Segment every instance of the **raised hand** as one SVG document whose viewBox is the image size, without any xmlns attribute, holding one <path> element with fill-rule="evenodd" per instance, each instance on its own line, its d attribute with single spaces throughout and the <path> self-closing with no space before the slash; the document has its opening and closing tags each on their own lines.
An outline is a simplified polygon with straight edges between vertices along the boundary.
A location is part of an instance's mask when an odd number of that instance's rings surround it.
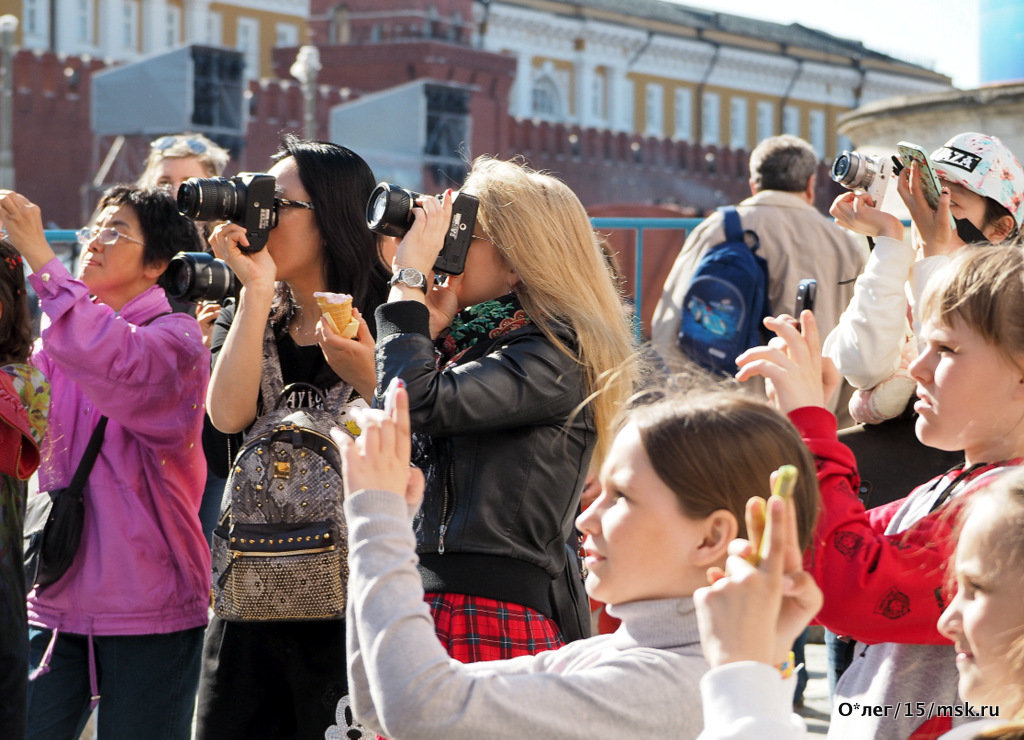
<svg viewBox="0 0 1024 740">
<path fill-rule="evenodd" d="M 791 317 L 786 315 L 765 318 L 764 325 L 776 334 L 767 345 L 748 349 L 736 359 L 738 370 L 736 378 L 742 382 L 756 376 L 765 377 L 768 397 L 781 412 L 786 413 L 805 406 L 825 406 L 840 382 L 840 376 L 831 360 L 822 357 L 818 328 L 812 312 L 806 310 L 801 313 L 799 324 Z"/>
</svg>

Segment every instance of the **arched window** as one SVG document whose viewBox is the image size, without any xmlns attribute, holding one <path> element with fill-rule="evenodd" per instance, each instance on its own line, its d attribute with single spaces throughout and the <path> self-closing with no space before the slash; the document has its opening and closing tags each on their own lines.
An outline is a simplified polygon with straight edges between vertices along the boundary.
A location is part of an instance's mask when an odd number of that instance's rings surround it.
<svg viewBox="0 0 1024 740">
<path fill-rule="evenodd" d="M 548 119 L 559 119 L 562 115 L 561 96 L 558 87 L 552 78 L 547 75 L 541 75 L 534 80 L 531 95 L 532 113 L 534 117 Z"/>
<path fill-rule="evenodd" d="M 331 9 L 330 18 L 330 29 L 329 33 L 331 43 L 338 44 L 346 44 L 350 42 L 350 38 L 351 30 L 349 16 L 349 8 L 345 5 L 336 5 Z"/>
</svg>

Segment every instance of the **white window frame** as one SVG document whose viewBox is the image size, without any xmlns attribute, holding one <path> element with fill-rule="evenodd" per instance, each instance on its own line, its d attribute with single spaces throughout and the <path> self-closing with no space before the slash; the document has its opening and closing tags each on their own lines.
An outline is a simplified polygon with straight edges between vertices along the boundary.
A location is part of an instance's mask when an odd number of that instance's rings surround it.
<svg viewBox="0 0 1024 740">
<path fill-rule="evenodd" d="M 602 121 L 606 120 L 605 105 L 605 75 L 600 72 L 595 71 L 590 81 L 591 87 L 591 115 L 594 120 L 598 121 Z"/>
<path fill-rule="evenodd" d="M 237 28 L 235 48 L 243 53 L 245 64 L 245 78 L 250 79 L 259 79 L 260 72 L 259 20 L 251 17 L 240 17 L 237 21 Z"/>
<path fill-rule="evenodd" d="M 166 5 L 166 21 L 165 38 L 166 48 L 174 48 L 178 46 L 182 43 L 182 14 L 181 10 L 177 5 Z"/>
<path fill-rule="evenodd" d="M 275 28 L 275 47 L 284 47 L 297 46 L 299 41 L 299 29 L 296 24 L 279 22 Z"/>
<path fill-rule="evenodd" d="M 747 149 L 748 145 L 748 102 L 745 98 L 739 97 L 732 97 L 730 100 L 730 149 Z"/>
<path fill-rule="evenodd" d="M 121 36 L 120 41 L 123 49 L 134 52 L 138 51 L 140 47 L 140 26 L 139 22 L 140 16 L 140 3 L 136 0 L 122 0 Z"/>
<path fill-rule="evenodd" d="M 690 88 L 680 87 L 674 91 L 674 135 L 677 140 L 690 141 L 693 135 L 693 92 Z"/>
<path fill-rule="evenodd" d="M 38 43 L 48 44 L 49 10 L 49 4 L 40 0 L 23 0 L 24 24 L 22 28 L 24 42 L 27 47 L 34 47 Z"/>
<path fill-rule="evenodd" d="M 782 133 L 796 136 L 800 136 L 800 110 L 797 106 L 787 105 L 783 109 L 783 129 Z"/>
<path fill-rule="evenodd" d="M 91 0 L 77 0 L 75 8 L 75 26 L 76 42 L 80 44 L 84 44 L 88 45 L 93 43 L 93 4 Z"/>
<path fill-rule="evenodd" d="M 701 146 L 718 146 L 721 139 L 720 123 L 721 109 L 721 96 L 714 92 L 703 92 L 702 97 L 702 121 Z"/>
<path fill-rule="evenodd" d="M 820 159 L 824 159 L 826 152 L 826 121 L 825 112 L 821 110 L 812 110 L 809 114 L 809 141 L 811 145 Z"/>
<path fill-rule="evenodd" d="M 659 83 L 647 83 L 645 89 L 645 136 L 664 137 L 664 86 Z"/>
<path fill-rule="evenodd" d="M 758 142 L 762 141 L 776 134 L 775 124 L 776 126 L 776 106 L 774 102 L 763 100 L 757 102 L 757 138 Z"/>
<path fill-rule="evenodd" d="M 549 74 L 541 73 L 532 81 L 530 98 L 531 104 L 531 116 L 543 120 L 559 120 L 562 114 L 563 108 L 561 92 L 554 78 Z"/>
<path fill-rule="evenodd" d="M 219 11 L 210 10 L 207 16 L 207 29 L 206 40 L 210 45 L 219 46 L 223 46 L 223 14 Z"/>
</svg>

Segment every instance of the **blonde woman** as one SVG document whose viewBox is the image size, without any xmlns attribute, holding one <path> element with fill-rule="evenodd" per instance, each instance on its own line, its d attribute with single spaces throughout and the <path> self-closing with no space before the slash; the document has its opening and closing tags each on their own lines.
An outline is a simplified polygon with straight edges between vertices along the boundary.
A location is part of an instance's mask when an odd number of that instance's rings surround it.
<svg viewBox="0 0 1024 740">
<path fill-rule="evenodd" d="M 229 151 L 203 135 L 194 133 L 162 136 L 152 141 L 144 170 L 137 183 L 141 187 L 160 187 L 169 189 L 174 195 L 183 181 L 191 177 L 207 178 L 219 176 L 223 174 L 230 157 Z"/>
<path fill-rule="evenodd" d="M 414 208 L 415 222 L 395 252 L 390 300 L 377 310 L 377 392 L 398 377 L 408 389 L 417 463 L 427 473 L 425 501 L 415 526 L 421 574 L 439 636 L 452 656 L 465 662 L 512 657 L 561 646 L 564 637 L 586 632 L 587 603 L 580 587 L 575 592 L 579 603 L 564 599 L 572 589 L 552 587 L 553 583 L 579 585 L 578 569 L 567 547 L 591 457 L 602 458 L 610 442 L 610 422 L 632 388 L 631 335 L 619 296 L 584 209 L 575 194 L 561 181 L 514 163 L 485 157 L 476 159 L 462 190 L 479 198 L 478 214 L 464 272 L 438 287 L 429 276 L 452 216 L 453 194 L 424 199 Z"/>
</svg>

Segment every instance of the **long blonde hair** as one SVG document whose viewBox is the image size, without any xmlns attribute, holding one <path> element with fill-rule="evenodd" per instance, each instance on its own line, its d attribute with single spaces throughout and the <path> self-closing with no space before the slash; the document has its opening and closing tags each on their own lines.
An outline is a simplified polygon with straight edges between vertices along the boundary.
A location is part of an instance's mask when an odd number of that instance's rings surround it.
<svg viewBox="0 0 1024 740">
<path fill-rule="evenodd" d="M 629 397 L 636 375 L 631 332 L 626 312 L 584 207 L 570 188 L 555 177 L 532 170 L 522 164 L 482 156 L 475 159 L 463 189 L 480 199 L 477 223 L 521 280 L 516 290 L 525 311 L 552 342 L 583 365 L 598 435 L 594 459 L 601 460 L 611 441 L 613 421 L 622 403 Z M 570 348 L 555 333 L 562 326 L 575 336 L 575 348 Z"/>
</svg>

